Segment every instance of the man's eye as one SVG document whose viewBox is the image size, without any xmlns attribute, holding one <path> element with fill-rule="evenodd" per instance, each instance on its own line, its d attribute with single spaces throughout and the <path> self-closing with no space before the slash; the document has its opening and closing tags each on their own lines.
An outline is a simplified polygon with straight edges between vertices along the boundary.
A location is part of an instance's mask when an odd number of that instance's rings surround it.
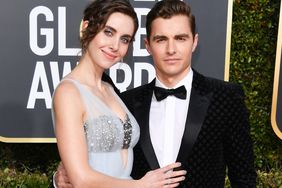
<svg viewBox="0 0 282 188">
<path fill-rule="evenodd" d="M 159 42 L 157 43 L 165 41 L 165 39 L 161 38 L 159 39 L 157 39 L 156 42 Z"/>
<path fill-rule="evenodd" d="M 181 41 L 185 41 L 187 39 L 184 37 L 178 37 L 177 40 Z"/>
</svg>

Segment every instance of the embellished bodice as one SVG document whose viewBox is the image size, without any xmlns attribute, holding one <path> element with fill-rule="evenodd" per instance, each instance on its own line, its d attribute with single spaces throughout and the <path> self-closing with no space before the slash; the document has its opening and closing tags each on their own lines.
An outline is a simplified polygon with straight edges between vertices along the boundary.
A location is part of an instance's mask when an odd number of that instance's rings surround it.
<svg viewBox="0 0 282 188">
<path fill-rule="evenodd" d="M 84 125 L 85 134 L 87 139 L 89 152 L 105 152 L 114 151 L 120 149 L 127 149 L 133 145 L 134 146 L 139 139 L 134 135 L 137 135 L 139 130 L 132 126 L 131 121 L 127 113 L 124 122 L 120 119 L 114 116 L 110 116 L 102 115 L 95 119 L 86 121 Z M 136 137 L 132 139 L 132 136 Z"/>
<path fill-rule="evenodd" d="M 73 83 L 79 91 L 86 113 L 86 119 L 83 123 L 84 132 L 88 150 L 88 159 L 90 167 L 93 169 L 111 176 L 120 178 L 129 179 L 133 163 L 133 148 L 138 141 L 140 133 L 139 126 L 136 120 L 116 93 L 110 84 L 106 83 L 112 94 L 119 103 L 127 115 L 122 120 L 99 98 L 84 85 L 77 81 L 72 79 L 65 79 L 62 81 L 69 81 Z M 125 148 L 128 152 L 123 152 Z"/>
</svg>

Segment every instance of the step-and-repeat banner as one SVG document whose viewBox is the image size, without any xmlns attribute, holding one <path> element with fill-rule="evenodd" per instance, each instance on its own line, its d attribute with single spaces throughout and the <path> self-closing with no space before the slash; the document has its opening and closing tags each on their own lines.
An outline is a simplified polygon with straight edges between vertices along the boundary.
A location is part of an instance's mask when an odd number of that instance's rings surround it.
<svg viewBox="0 0 282 188">
<path fill-rule="evenodd" d="M 0 8 L 0 42 L 1 46 L 0 55 L 0 142 L 56 142 L 51 117 L 51 99 L 53 91 L 64 75 L 70 72 L 79 60 L 79 28 L 84 8 L 91 0 L 35 0 L 2 0 Z M 199 44 L 193 58 L 193 67 L 203 74 L 221 79 L 228 80 L 232 15 L 233 0 L 219 0 L 215 1 L 197 0 L 187 0 L 196 16 L 197 30 L 199 34 Z M 146 15 L 157 0 L 131 0 L 139 19 L 140 25 L 133 44 L 124 63 L 118 63 L 110 69 L 108 73 L 121 91 L 129 89 L 149 82 L 154 78 L 155 72 L 151 59 L 145 48 L 143 40 L 146 36 L 145 27 Z"/>
<path fill-rule="evenodd" d="M 273 92 L 272 106 L 271 119 L 272 127 L 277 136 L 281 139 L 282 139 L 282 74 L 282 46 L 282 2 L 281 4 L 280 11 L 279 24 L 277 41 L 276 56 L 276 60 L 274 77 Z"/>
</svg>

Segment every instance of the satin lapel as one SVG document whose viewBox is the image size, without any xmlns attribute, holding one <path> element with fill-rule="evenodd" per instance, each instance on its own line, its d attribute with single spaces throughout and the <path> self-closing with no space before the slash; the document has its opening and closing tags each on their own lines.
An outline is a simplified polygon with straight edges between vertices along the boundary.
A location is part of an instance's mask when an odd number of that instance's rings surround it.
<svg viewBox="0 0 282 188">
<path fill-rule="evenodd" d="M 150 83 L 149 83 L 145 89 L 141 93 L 141 94 L 136 101 L 139 101 L 135 103 L 135 117 L 137 120 L 139 124 L 140 128 L 140 136 L 139 143 L 142 149 L 147 161 L 152 169 L 160 168 L 159 167 L 159 166 L 152 144 L 149 131 L 149 116 L 152 97 L 153 92 L 153 88 L 155 84 L 155 79 Z"/>
<path fill-rule="evenodd" d="M 198 86 L 192 87 L 189 106 L 184 132 L 179 152 L 177 159 L 177 161 L 182 162 L 184 162 L 186 159 L 191 153 L 193 146 L 195 143 L 202 126 L 205 119 L 210 102 L 210 100 L 212 93 L 208 93 L 205 95 L 201 95 L 198 89 Z M 195 83 L 196 82 L 200 80 L 197 80 L 199 75 L 194 70 L 194 74 L 193 83 L 195 79 Z"/>
</svg>

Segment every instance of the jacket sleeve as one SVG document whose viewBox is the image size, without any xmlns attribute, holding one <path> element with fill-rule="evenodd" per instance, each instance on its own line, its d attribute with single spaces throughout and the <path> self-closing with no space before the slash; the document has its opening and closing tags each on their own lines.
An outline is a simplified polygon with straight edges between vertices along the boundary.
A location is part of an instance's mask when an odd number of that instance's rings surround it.
<svg viewBox="0 0 282 188">
<path fill-rule="evenodd" d="M 254 158 L 252 141 L 250 135 L 249 114 L 245 105 L 244 100 L 244 94 L 242 88 L 236 85 L 232 85 L 234 86 L 231 90 L 230 98 L 228 105 L 228 128 L 225 135 L 224 148 L 224 154 L 228 169 L 228 176 L 231 183 L 232 188 L 243 188 L 256 187 L 256 172 L 254 166 Z"/>
</svg>

